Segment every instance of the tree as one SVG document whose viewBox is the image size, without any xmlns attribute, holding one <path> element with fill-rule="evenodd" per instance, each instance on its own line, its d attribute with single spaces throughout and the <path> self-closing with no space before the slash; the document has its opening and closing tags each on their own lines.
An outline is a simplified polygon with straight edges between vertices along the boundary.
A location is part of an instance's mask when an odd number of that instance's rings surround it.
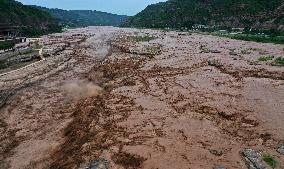
<svg viewBox="0 0 284 169">
<path fill-rule="evenodd" d="M 15 47 L 15 43 L 11 41 L 3 41 L 5 42 L 1 42 L 0 45 L 0 50 L 5 50 L 3 51 L 8 50 Z"/>
</svg>

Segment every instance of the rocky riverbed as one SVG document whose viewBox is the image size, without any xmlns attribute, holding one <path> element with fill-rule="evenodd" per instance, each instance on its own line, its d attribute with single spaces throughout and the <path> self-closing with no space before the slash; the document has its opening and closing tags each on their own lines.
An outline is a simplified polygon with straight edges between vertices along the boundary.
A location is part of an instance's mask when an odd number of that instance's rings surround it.
<svg viewBox="0 0 284 169">
<path fill-rule="evenodd" d="M 185 168 L 199 169 L 228 168 L 268 168 L 273 165 L 269 161 L 275 162 L 275 168 L 284 168 L 284 157 L 283 153 L 284 139 L 284 66 L 274 64 L 274 60 L 260 61 L 260 57 L 266 56 L 283 57 L 283 45 L 267 44 L 241 41 L 201 34 L 169 31 L 130 29 L 107 27 L 91 27 L 70 30 L 60 34 L 54 34 L 43 37 L 43 46 L 49 49 L 44 59 L 20 69 L 0 75 L 0 168 L 9 168 L 13 169 L 24 168 L 88 168 L 92 169 L 103 168 L 158 168 L 162 169 Z"/>
</svg>

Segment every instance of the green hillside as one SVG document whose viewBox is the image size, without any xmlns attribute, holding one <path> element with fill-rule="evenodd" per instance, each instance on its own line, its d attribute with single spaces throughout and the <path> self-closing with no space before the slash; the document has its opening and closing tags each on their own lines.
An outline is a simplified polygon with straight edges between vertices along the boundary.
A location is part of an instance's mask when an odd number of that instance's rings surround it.
<svg viewBox="0 0 284 169">
<path fill-rule="evenodd" d="M 36 8 L 24 5 L 19 2 L 12 0 L 0 0 L 0 23 L 3 24 L 8 24 L 16 26 L 20 26 L 22 27 L 20 31 L 21 31 L 22 35 L 31 36 L 41 35 L 47 33 L 60 31 L 61 29 L 58 25 L 58 23 L 48 12 L 40 10 Z"/>
<path fill-rule="evenodd" d="M 57 18 L 61 25 L 67 25 L 71 27 L 76 27 L 95 26 L 118 26 L 122 24 L 128 17 L 129 16 L 112 14 L 104 12 L 88 10 L 72 10 L 52 9 L 37 7 L 44 10 L 50 13 L 53 17 Z"/>
<path fill-rule="evenodd" d="M 238 27 L 246 28 L 267 29 L 284 30 L 284 0 L 169 0 L 169 1 L 151 5 L 124 23 L 123 26 L 132 27 L 162 28 L 180 28 L 184 27 L 191 28 L 194 24 L 198 24 L 210 26 L 215 26 L 221 28 L 240 28 Z"/>
</svg>

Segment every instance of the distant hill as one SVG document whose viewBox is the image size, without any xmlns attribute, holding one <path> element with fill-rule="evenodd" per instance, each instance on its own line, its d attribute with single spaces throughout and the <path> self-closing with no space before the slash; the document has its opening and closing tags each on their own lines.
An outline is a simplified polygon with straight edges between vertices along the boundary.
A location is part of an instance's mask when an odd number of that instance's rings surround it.
<svg viewBox="0 0 284 169">
<path fill-rule="evenodd" d="M 37 7 L 44 10 L 50 13 L 53 17 L 57 18 L 61 25 L 67 25 L 71 27 L 76 27 L 95 26 L 118 26 L 122 24 L 127 18 L 128 20 L 128 16 L 122 15 L 118 15 L 104 12 L 88 10 L 72 10 L 52 9 Z"/>
<path fill-rule="evenodd" d="M 20 26 L 21 27 L 19 31 L 22 36 L 36 36 L 61 31 L 62 26 L 79 27 L 92 26 L 118 26 L 126 20 L 129 16 L 111 14 L 109 13 L 96 11 L 86 10 L 70 10 L 70 11 L 58 9 L 51 9 L 35 6 L 28 6 L 14 0 L 0 0 L 0 25 Z"/>
<path fill-rule="evenodd" d="M 131 27 L 163 28 L 175 28 L 190 27 L 195 24 L 198 24 L 212 26 L 225 27 L 246 28 L 269 29 L 284 30 L 284 0 L 168 0 L 167 2 L 163 2 L 148 6 L 147 8 L 125 22 L 122 26 Z"/>
<path fill-rule="evenodd" d="M 22 3 L 12 0 L 0 0 L 0 23 L 3 24 L 7 24 L 17 26 L 21 26 L 21 33 L 28 36 L 34 36 L 48 33 L 52 32 L 56 32 L 61 30 L 56 19 L 52 17 L 49 13 L 30 6 L 23 5 Z"/>
</svg>

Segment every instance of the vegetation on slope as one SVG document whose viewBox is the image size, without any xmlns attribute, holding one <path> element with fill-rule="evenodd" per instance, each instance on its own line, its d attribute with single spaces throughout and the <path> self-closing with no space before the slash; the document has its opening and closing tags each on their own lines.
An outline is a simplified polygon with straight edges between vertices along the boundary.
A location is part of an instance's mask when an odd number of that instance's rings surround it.
<svg viewBox="0 0 284 169">
<path fill-rule="evenodd" d="M 37 7 L 44 10 L 48 12 L 54 17 L 58 19 L 61 25 L 63 25 L 73 27 L 97 26 L 118 26 L 122 24 L 128 17 L 129 16 L 122 15 L 118 15 L 104 12 L 88 10 L 70 10 L 54 9 L 50 9 L 41 7 Z"/>
<path fill-rule="evenodd" d="M 3 23 L 17 26 L 21 26 L 21 30 L 20 31 L 22 35 L 29 36 L 36 36 L 52 32 L 56 32 L 61 30 L 61 28 L 59 27 L 57 22 L 48 12 L 40 10 L 36 8 L 29 6 L 24 5 L 19 2 L 12 0 L 0 0 L 0 23 Z"/>
<path fill-rule="evenodd" d="M 19 31 L 22 36 L 36 36 L 46 34 L 48 33 L 61 31 L 62 26 L 76 27 L 95 26 L 103 25 L 104 26 L 118 26 L 125 21 L 129 17 L 122 15 L 117 15 L 103 12 L 87 10 L 70 10 L 70 11 L 58 9 L 50 9 L 41 7 L 33 6 L 26 6 L 21 3 L 14 0 L 0 0 L 0 24 L 8 24 L 21 27 Z"/>
<path fill-rule="evenodd" d="M 247 33 L 237 34 L 221 34 L 217 32 L 213 32 L 209 34 L 216 36 L 225 37 L 233 39 L 247 41 L 251 41 L 265 43 L 271 43 L 280 44 L 284 44 L 284 36 L 283 34 L 284 32 L 279 32 L 276 34 L 272 34 L 262 35 L 252 34 L 251 32 Z"/>
<path fill-rule="evenodd" d="M 15 46 L 15 45 L 16 44 L 11 41 L 2 41 L 4 42 L 0 42 L 0 52 L 2 50 L 6 50 L 11 49 Z"/>
<path fill-rule="evenodd" d="M 283 10 L 284 6 L 283 0 L 275 0 L 271 1 L 263 0 L 168 0 L 167 2 L 163 2 L 149 6 L 144 10 L 128 20 L 122 25 L 129 27 L 165 28 L 191 28 L 193 25 L 198 24 L 211 26 L 215 26 L 219 28 L 240 28 L 238 27 L 247 28 L 266 29 L 283 30 L 284 28 Z"/>
</svg>

